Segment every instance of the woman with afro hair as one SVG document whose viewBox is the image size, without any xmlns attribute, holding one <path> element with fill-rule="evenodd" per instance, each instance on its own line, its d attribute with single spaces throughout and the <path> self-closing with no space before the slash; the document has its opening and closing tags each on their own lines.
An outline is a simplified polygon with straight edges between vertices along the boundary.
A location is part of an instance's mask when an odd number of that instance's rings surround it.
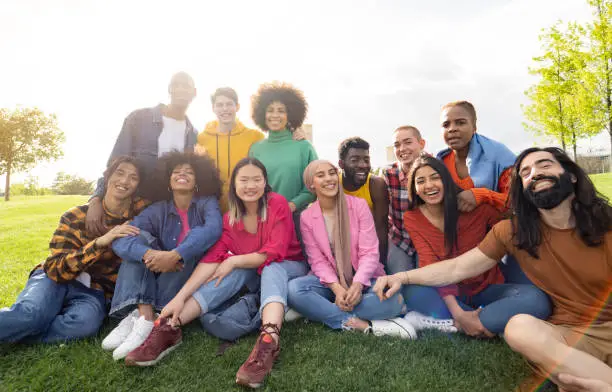
<svg viewBox="0 0 612 392">
<path fill-rule="evenodd" d="M 294 140 L 293 132 L 303 124 L 308 108 L 303 92 L 289 84 L 281 82 L 274 82 L 261 85 L 258 90 L 252 97 L 252 118 L 259 128 L 268 133 L 268 138 L 253 144 L 248 155 L 262 161 L 267 170 L 271 187 L 273 191 L 282 195 L 288 200 L 291 211 L 299 213 L 310 203 L 314 201 L 313 195 L 305 186 L 303 182 L 303 172 L 310 162 L 319 158 L 308 140 Z"/>
</svg>

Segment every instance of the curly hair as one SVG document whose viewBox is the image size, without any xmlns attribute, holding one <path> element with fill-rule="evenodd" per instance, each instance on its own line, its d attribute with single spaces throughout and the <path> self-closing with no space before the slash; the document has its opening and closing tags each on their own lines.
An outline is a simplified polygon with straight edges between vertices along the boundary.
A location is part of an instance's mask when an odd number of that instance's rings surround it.
<svg viewBox="0 0 612 392">
<path fill-rule="evenodd" d="M 289 130 L 294 131 L 302 125 L 306 116 L 308 109 L 308 105 L 302 91 L 288 83 L 275 81 L 270 83 L 265 83 L 261 85 L 256 93 L 251 97 L 252 109 L 252 119 L 259 128 L 265 131 L 269 131 L 266 122 L 266 111 L 269 105 L 276 101 L 283 103 L 286 108 L 288 121 L 287 126 Z"/>
<path fill-rule="evenodd" d="M 348 154 L 348 150 L 352 148 L 356 149 L 360 149 L 369 150 L 370 146 L 368 142 L 363 139 L 359 137 L 352 137 L 346 139 L 342 141 L 338 148 L 339 159 L 344 160 Z"/>
<path fill-rule="evenodd" d="M 509 198 L 509 204 L 514 216 L 512 223 L 514 242 L 518 248 L 524 250 L 535 258 L 539 258 L 538 249 L 542 241 L 541 227 L 539 223 L 541 218 L 537 207 L 525 196 L 520 171 L 521 164 L 527 155 L 535 152 L 542 151 L 552 154 L 565 170 L 576 178 L 574 189 L 575 197 L 572 201 L 572 211 L 575 217 L 577 233 L 587 246 L 591 247 L 600 245 L 606 233 L 612 229 L 612 208 L 605 197 L 598 192 L 586 172 L 579 166 L 561 149 L 554 147 L 541 148 L 533 147 L 525 150 L 518 156 L 513 167 Z"/>
<path fill-rule="evenodd" d="M 222 181 L 220 177 L 219 171 L 214 162 L 209 156 L 192 153 L 185 153 L 173 151 L 159 158 L 156 177 L 158 190 L 155 199 L 158 200 L 167 200 L 172 198 L 172 194 L 169 190 L 170 178 L 173 171 L 178 165 L 188 164 L 192 167 L 195 173 L 196 185 L 194 196 L 214 196 L 218 199 L 221 195 L 222 189 Z"/>
</svg>

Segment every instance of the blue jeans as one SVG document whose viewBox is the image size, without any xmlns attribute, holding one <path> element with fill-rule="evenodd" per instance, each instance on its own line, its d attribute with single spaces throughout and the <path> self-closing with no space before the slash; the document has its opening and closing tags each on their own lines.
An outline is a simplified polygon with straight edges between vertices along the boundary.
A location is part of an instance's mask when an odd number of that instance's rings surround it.
<svg viewBox="0 0 612 392">
<path fill-rule="evenodd" d="M 259 280 L 256 269 L 246 269 L 238 268 L 232 270 L 226 277 L 222 279 L 218 287 L 215 287 L 217 280 L 204 284 L 191 295 L 200 306 L 202 315 L 219 307 L 236 294 L 246 285 L 252 291 L 257 291 Z"/>
<path fill-rule="evenodd" d="M 382 302 L 378 298 L 374 293 L 371 287 L 364 289 L 360 303 L 355 306 L 352 312 L 341 311 L 335 303 L 335 296 L 332 290 L 320 282 L 319 278 L 313 274 L 292 280 L 289 284 L 289 305 L 310 320 L 321 322 L 333 329 L 343 329 L 346 321 L 354 317 L 364 320 L 381 320 L 396 317 L 401 311 L 403 304 L 401 296 L 397 293 L 392 297 Z M 372 279 L 372 286 L 376 279 Z"/>
<path fill-rule="evenodd" d="M 552 312 L 552 305 L 547 295 L 535 286 L 522 284 L 492 284 L 477 294 L 471 297 L 461 296 L 457 297 L 458 304 L 466 311 L 472 311 L 480 307 L 484 307 L 479 315 L 480 321 L 487 330 L 495 334 L 502 334 L 507 323 L 516 314 L 528 314 L 540 319 L 547 319 Z M 403 292 L 407 295 L 405 299 L 407 305 L 410 310 L 414 310 L 425 315 L 441 319 L 451 319 L 452 316 L 445 303 L 439 295 L 437 289 L 433 287 L 414 285 L 406 285 Z"/>
<path fill-rule="evenodd" d="M 21 341 L 50 343 L 77 339 L 95 335 L 100 327 L 106 315 L 106 301 L 102 291 L 89 288 L 76 281 L 64 284 L 60 284 L 48 278 L 43 270 L 37 270 L 31 276 L 16 301 L 10 308 L 0 309 L 0 342 L 16 342 Z"/>
<path fill-rule="evenodd" d="M 525 274 L 520 266 L 514 256 L 507 254 L 498 265 L 504 276 L 506 283 L 527 284 L 534 285 Z"/>
<path fill-rule="evenodd" d="M 386 273 L 390 275 L 400 272 L 410 270 L 416 268 L 416 260 L 417 256 L 415 252 L 412 256 L 411 256 L 398 247 L 391 241 L 389 241 L 388 250 L 387 264 L 385 266 Z"/>
<path fill-rule="evenodd" d="M 261 277 L 261 299 L 260 312 L 268 303 L 282 303 L 287 311 L 288 300 L 289 283 L 294 279 L 304 276 L 308 271 L 307 263 L 303 261 L 296 261 L 286 260 L 281 262 L 273 262 L 262 269 Z"/>
<path fill-rule="evenodd" d="M 160 311 L 179 291 L 191 275 L 198 261 L 194 260 L 185 262 L 183 270 L 178 272 L 154 273 L 147 268 L 142 260 L 124 259 L 121 264 L 111 305 L 110 316 L 123 318 L 139 304 L 152 305 L 155 310 Z M 149 233 L 140 231 L 139 241 L 158 250 L 157 242 Z"/>
</svg>

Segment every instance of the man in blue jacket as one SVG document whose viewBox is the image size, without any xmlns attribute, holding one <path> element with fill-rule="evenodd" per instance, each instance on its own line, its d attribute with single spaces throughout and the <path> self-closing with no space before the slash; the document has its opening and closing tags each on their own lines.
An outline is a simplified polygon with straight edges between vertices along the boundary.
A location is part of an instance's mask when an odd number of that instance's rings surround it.
<svg viewBox="0 0 612 392">
<path fill-rule="evenodd" d="M 154 107 L 135 110 L 127 116 L 110 156 L 109 162 L 119 156 L 125 155 L 137 158 L 141 164 L 148 183 L 154 183 L 153 175 L 156 167 L 157 158 L 170 151 L 192 152 L 197 140 L 197 133 L 186 115 L 186 111 L 196 95 L 196 89 L 193 79 L 186 72 L 179 72 L 172 77 L 168 87 L 171 102 L 167 105 L 161 104 Z M 104 216 L 101 199 L 104 192 L 104 182 L 100 178 L 93 196 L 90 200 L 86 220 L 86 227 L 88 232 L 95 236 L 100 236 L 108 230 L 103 221 Z M 144 184 L 140 188 L 140 196 L 151 198 L 151 188 Z"/>
</svg>

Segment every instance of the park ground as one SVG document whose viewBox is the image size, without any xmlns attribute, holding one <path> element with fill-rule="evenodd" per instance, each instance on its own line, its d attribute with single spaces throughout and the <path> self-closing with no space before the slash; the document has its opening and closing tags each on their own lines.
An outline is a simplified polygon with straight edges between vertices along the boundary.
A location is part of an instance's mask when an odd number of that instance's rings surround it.
<svg viewBox="0 0 612 392">
<path fill-rule="evenodd" d="M 499 339 L 484 341 L 467 338 L 461 335 L 446 335 L 433 332 L 422 334 L 418 340 L 411 341 L 353 333 L 331 331 L 318 324 L 298 320 L 283 327 L 280 358 L 262 391 L 510 391 L 529 374 L 526 364 Z M 0 345 L 0 391 L 224 391 L 241 390 L 234 383 L 236 370 L 248 356 L 255 341 L 255 335 L 242 338 L 221 356 L 216 356 L 219 340 L 205 334 L 196 323 L 185 328 L 184 344 L 156 367 L 142 369 L 125 367 L 123 363 L 113 362 L 111 355 L 100 348 L 101 340 L 116 322 L 107 322 L 98 336 L 79 342 L 56 345 Z M 10 306 L 22 288 L 32 267 L 48 256 L 48 242 L 61 214 L 70 207 L 87 202 L 83 196 L 42 196 L 38 197 L 17 197 L 9 202 L 0 201 L 0 307 Z M 592 176 L 600 192 L 612 197 L 612 173 Z"/>
</svg>

